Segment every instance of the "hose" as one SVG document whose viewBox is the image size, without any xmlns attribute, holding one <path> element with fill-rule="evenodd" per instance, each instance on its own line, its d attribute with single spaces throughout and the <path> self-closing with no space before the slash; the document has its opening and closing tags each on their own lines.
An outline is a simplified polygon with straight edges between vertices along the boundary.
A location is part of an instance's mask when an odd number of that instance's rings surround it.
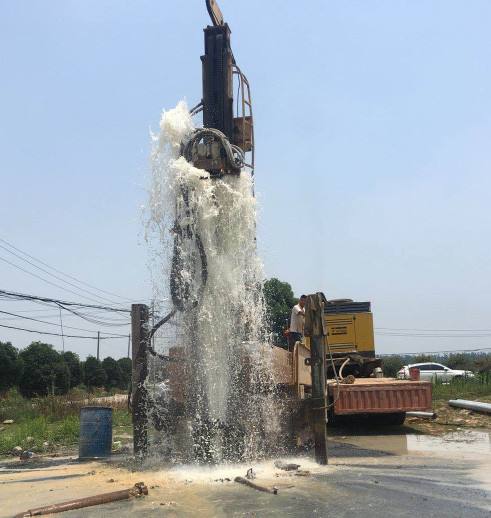
<svg viewBox="0 0 491 518">
<path fill-rule="evenodd" d="M 159 328 L 173 318 L 177 311 L 182 312 L 189 308 L 194 308 L 198 306 L 202 298 L 208 277 L 208 265 L 207 258 L 203 243 L 200 234 L 188 224 L 184 230 L 176 219 L 174 227 L 175 236 L 174 241 L 170 280 L 170 287 L 173 309 L 153 326 L 148 336 L 147 345 L 147 351 L 152 355 L 166 361 L 171 361 L 170 357 L 158 353 L 151 345 L 153 336 Z M 187 304 L 190 294 L 190 288 L 189 283 L 183 280 L 181 274 L 183 268 L 182 253 L 182 243 L 184 238 L 190 239 L 194 238 L 201 264 L 201 280 L 196 299 L 189 304 Z M 189 202 L 189 191 L 186 186 L 181 185 L 181 192 L 185 208 L 186 219 L 193 215 Z"/>
<path fill-rule="evenodd" d="M 331 349 L 329 345 L 329 343 L 326 337 L 325 338 L 326 345 L 328 350 L 332 368 L 336 382 L 337 388 L 337 393 L 334 399 L 331 403 L 327 405 L 326 409 L 329 409 L 333 407 L 338 400 L 340 396 L 340 387 L 339 389 L 340 381 L 338 375 L 336 371 L 335 365 Z M 342 367 L 344 366 L 344 362 L 339 372 L 341 373 Z"/>
<path fill-rule="evenodd" d="M 189 140 L 183 144 L 182 154 L 188 162 L 193 162 L 193 150 L 196 144 L 198 144 L 201 139 L 208 137 L 219 141 L 226 154 L 227 159 L 232 168 L 237 169 L 243 168 L 245 164 L 245 155 L 243 150 L 238 146 L 230 143 L 225 134 L 218 130 L 213 128 L 200 128 L 195 130 Z"/>
<path fill-rule="evenodd" d="M 350 359 L 349 356 L 343 363 L 340 368 L 339 371 L 339 377 L 342 381 L 344 378 L 342 374 L 343 368 L 349 363 Z"/>
</svg>

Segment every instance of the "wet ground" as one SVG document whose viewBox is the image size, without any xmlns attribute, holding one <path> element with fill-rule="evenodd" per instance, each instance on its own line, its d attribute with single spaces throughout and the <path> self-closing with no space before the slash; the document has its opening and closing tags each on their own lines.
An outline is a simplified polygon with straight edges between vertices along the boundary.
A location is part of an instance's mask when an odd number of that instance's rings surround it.
<svg viewBox="0 0 491 518">
<path fill-rule="evenodd" d="M 86 516 L 103 517 L 147 516 L 188 517 L 269 517 L 366 516 L 391 516 L 472 517 L 491 516 L 491 438 L 488 430 L 462 430 L 439 436 L 406 434 L 402 427 L 400 433 L 361 435 L 336 435 L 330 439 L 330 464 L 325 467 L 317 466 L 309 456 L 287 459 L 302 465 L 300 469 L 310 471 L 306 477 L 276 469 L 272 460 L 252 465 L 256 473 L 255 482 L 270 488 L 277 486 L 279 494 L 262 493 L 233 482 L 234 476 L 243 475 L 251 465 L 220 466 L 215 468 L 187 467 L 150 467 L 143 471 L 132 471 L 129 461 L 116 456 L 109 462 L 78 463 L 75 458 L 41 458 L 24 465 L 10 461 L 0 465 L 0 517 L 9 517 L 31 508 L 71 499 L 127 488 L 142 480 L 149 487 L 149 495 L 142 498 L 64 513 L 67 518 Z"/>
</svg>

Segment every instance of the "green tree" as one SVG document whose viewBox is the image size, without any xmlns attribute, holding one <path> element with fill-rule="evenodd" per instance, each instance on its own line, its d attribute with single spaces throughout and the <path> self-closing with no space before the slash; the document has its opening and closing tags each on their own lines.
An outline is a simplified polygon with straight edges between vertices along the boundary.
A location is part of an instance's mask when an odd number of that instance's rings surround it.
<svg viewBox="0 0 491 518">
<path fill-rule="evenodd" d="M 104 369 L 102 366 L 101 362 L 92 356 L 88 356 L 84 364 L 84 369 L 85 383 L 89 389 L 96 387 L 101 387 L 105 385 L 107 377 Z"/>
<path fill-rule="evenodd" d="M 70 372 L 70 387 L 74 387 L 80 385 L 82 382 L 82 372 L 80 360 L 78 355 L 70 351 L 67 351 L 62 354 L 63 359 L 67 366 Z"/>
<path fill-rule="evenodd" d="M 266 306 L 267 320 L 269 324 L 269 330 L 272 334 L 274 343 L 281 345 L 286 345 L 287 341 L 283 334 L 286 327 L 288 326 L 292 308 L 296 302 L 290 283 L 283 282 L 276 278 L 272 278 L 264 282 L 264 294 Z"/>
<path fill-rule="evenodd" d="M 19 357 L 17 349 L 9 342 L 0 342 L 0 392 L 5 391 L 14 386 L 18 385 L 23 373 L 24 365 L 23 367 L 23 362 Z"/>
<path fill-rule="evenodd" d="M 126 390 L 128 389 L 130 384 L 132 373 L 132 362 L 130 358 L 120 358 L 117 362 L 121 370 L 122 378 L 120 383 L 119 388 Z"/>
<path fill-rule="evenodd" d="M 121 369 L 117 361 L 111 357 L 107 357 L 102 361 L 102 366 L 106 374 L 106 379 L 105 386 L 109 389 L 121 386 L 122 378 L 122 374 Z"/>
<path fill-rule="evenodd" d="M 62 357 L 58 352 L 54 350 L 52 345 L 40 342 L 33 342 L 25 349 L 20 352 L 19 356 L 24 365 L 24 371 L 19 383 L 19 388 L 22 394 L 28 397 L 48 395 L 53 393 L 58 394 L 63 394 L 67 392 L 70 386 L 70 372 Z"/>
<path fill-rule="evenodd" d="M 484 355 L 479 355 L 475 360 L 475 367 L 479 373 L 487 375 L 489 380 L 489 376 L 491 373 L 491 354 L 482 354 Z"/>
<path fill-rule="evenodd" d="M 475 368 L 473 358 L 469 354 L 461 353 L 456 353 L 454 354 L 450 354 L 447 359 L 442 362 L 447 366 L 452 369 L 467 370 L 472 370 Z"/>
<path fill-rule="evenodd" d="M 426 363 L 434 361 L 433 357 L 425 354 L 422 354 L 415 356 L 412 362 L 410 362 L 414 364 L 419 363 Z"/>
<path fill-rule="evenodd" d="M 383 361 L 382 366 L 385 377 L 395 377 L 397 373 L 401 368 L 405 364 L 403 359 L 399 356 L 393 355 L 395 356 L 391 356 L 383 357 Z"/>
</svg>

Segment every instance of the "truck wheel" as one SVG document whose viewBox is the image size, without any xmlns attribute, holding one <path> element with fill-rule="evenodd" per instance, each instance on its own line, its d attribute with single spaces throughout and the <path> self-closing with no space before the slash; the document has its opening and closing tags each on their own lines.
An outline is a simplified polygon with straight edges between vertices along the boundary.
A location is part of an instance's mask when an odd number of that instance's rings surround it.
<svg viewBox="0 0 491 518">
<path fill-rule="evenodd" d="M 372 417 L 374 421 L 378 424 L 389 426 L 399 426 L 403 425 L 406 417 L 406 412 L 396 412 L 398 413 L 394 413 L 380 414 Z"/>
</svg>

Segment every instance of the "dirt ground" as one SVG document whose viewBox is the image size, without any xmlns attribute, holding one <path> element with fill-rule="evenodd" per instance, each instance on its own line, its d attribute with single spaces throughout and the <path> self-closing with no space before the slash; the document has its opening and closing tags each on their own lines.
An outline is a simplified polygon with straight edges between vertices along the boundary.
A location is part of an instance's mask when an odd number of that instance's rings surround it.
<svg viewBox="0 0 491 518">
<path fill-rule="evenodd" d="M 9 517 L 32 508 L 87 496 L 128 488 L 141 481 L 148 486 L 149 496 L 65 513 L 66 518 L 92 516 L 97 517 L 156 516 L 179 517 L 261 517 L 374 516 L 482 517 L 491 515 L 491 425 L 489 416 L 467 414 L 464 410 L 441 409 L 439 420 L 432 422 L 410 420 L 404 427 L 372 430 L 350 427 L 338 429 L 329 436 L 329 466 L 317 466 L 310 455 L 283 460 L 300 464 L 304 476 L 276 469 L 273 459 L 253 464 L 225 465 L 212 467 L 170 466 L 154 458 L 144 467 L 137 466 L 128 455 L 114 455 L 109 461 L 78 462 L 75 451 L 71 457 L 38 457 L 25 462 L 10 458 L 0 464 L 0 517 Z M 236 475 L 244 476 L 251 466 L 256 474 L 255 482 L 269 488 L 278 487 L 278 495 L 260 492 L 233 482 Z"/>
<path fill-rule="evenodd" d="M 466 428 L 478 428 L 491 430 L 491 415 L 458 408 L 450 407 L 447 400 L 438 400 L 433 402 L 433 406 L 434 410 L 437 414 L 437 419 L 433 420 L 425 420 L 414 418 L 407 418 L 405 424 L 410 427 L 419 432 L 424 433 L 440 435 L 444 433 L 455 431 Z M 483 402 L 491 402 L 491 396 L 478 398 Z"/>
</svg>

